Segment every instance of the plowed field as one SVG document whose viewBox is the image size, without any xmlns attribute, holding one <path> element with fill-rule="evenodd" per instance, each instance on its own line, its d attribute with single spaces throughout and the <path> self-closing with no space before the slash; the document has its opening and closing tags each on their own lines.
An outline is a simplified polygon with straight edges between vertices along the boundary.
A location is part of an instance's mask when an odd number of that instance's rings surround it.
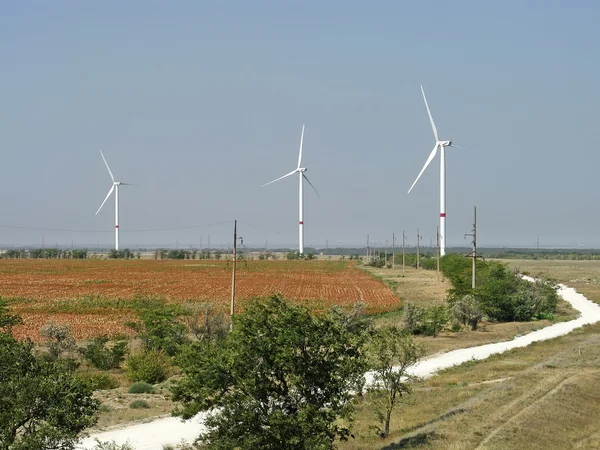
<svg viewBox="0 0 600 450">
<path fill-rule="evenodd" d="M 195 301 L 210 302 L 227 311 L 231 293 L 231 261 L 182 261 L 30 260 L 1 260 L 0 265 L 0 296 L 9 301 L 12 310 L 23 317 L 25 323 L 14 330 L 18 336 L 39 340 L 39 328 L 48 321 L 70 323 L 75 339 L 86 339 L 100 334 L 130 333 L 125 323 L 135 318 L 131 300 L 141 297 L 159 297 L 171 302 Z M 323 310 L 335 305 L 350 306 L 359 301 L 366 303 L 368 311 L 372 313 L 390 310 L 399 307 L 399 300 L 384 284 L 350 262 L 342 261 L 250 261 L 238 263 L 236 290 L 236 308 L 241 310 L 249 299 L 280 293 L 286 298 L 306 305 L 315 310 Z"/>
</svg>

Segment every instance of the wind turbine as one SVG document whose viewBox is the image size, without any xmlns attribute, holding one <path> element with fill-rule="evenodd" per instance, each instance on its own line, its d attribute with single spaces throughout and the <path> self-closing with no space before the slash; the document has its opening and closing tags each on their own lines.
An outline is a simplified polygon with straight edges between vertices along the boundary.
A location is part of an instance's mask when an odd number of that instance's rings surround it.
<svg viewBox="0 0 600 450">
<path fill-rule="evenodd" d="M 124 185 L 130 185 L 127 183 L 116 181 L 101 150 L 100 152 L 103 160 L 109 173 L 113 183 L 107 195 L 102 203 L 98 209 L 95 215 L 97 215 L 100 211 L 112 193 L 115 192 L 115 250 L 119 250 L 119 186 Z"/>
<path fill-rule="evenodd" d="M 303 179 L 305 179 L 317 194 L 321 198 L 316 189 L 304 173 L 308 170 L 301 166 L 303 143 L 303 138 L 305 126 L 303 124 L 302 129 L 299 151 L 298 164 L 297 168 L 291 172 L 272 181 L 263 185 L 263 187 L 276 182 L 282 179 L 297 173 L 299 174 L 299 253 L 304 254 L 304 222 L 303 215 L 304 217 L 303 190 Z"/>
<path fill-rule="evenodd" d="M 440 255 L 445 256 L 446 222 L 446 191 L 445 148 L 448 147 L 462 148 L 452 144 L 452 141 L 442 141 L 439 139 L 437 130 L 428 105 L 423 86 L 420 86 L 432 128 L 435 140 L 435 145 L 419 174 L 408 192 L 409 194 L 423 173 L 436 155 L 438 148 L 440 149 L 440 232 L 439 238 L 440 246 Z"/>
</svg>

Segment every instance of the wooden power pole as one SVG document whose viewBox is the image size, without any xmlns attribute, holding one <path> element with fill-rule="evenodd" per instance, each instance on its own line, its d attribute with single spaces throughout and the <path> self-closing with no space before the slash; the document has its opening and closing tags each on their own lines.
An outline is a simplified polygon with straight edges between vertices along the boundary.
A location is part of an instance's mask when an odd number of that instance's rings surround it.
<svg viewBox="0 0 600 450">
<path fill-rule="evenodd" d="M 474 215 L 473 228 L 472 233 L 464 235 L 466 236 L 470 236 L 473 238 L 472 243 L 472 251 L 471 255 L 469 255 L 472 259 L 472 289 L 475 289 L 476 283 L 476 270 L 477 248 L 477 217 L 476 206 L 474 206 Z"/>
<path fill-rule="evenodd" d="M 477 217 L 476 206 L 474 206 L 474 212 L 473 235 L 473 247 L 472 252 L 473 250 L 472 261 L 472 288 L 475 289 L 476 283 L 476 264 L 477 252 L 476 254 L 477 246 Z"/>
<path fill-rule="evenodd" d="M 240 239 L 243 245 L 243 238 L 237 236 L 237 219 L 234 222 L 233 247 L 233 260 L 232 283 L 231 296 L 230 315 L 231 321 L 230 326 L 230 330 L 233 326 L 233 318 L 235 311 L 235 298 L 236 276 L 237 254 L 237 240 Z"/>
<path fill-rule="evenodd" d="M 440 248 L 439 229 L 439 224 L 436 230 L 436 254 L 437 264 L 438 280 L 439 282 L 440 262 Z"/>
<path fill-rule="evenodd" d="M 395 235 L 393 232 L 392 239 L 392 271 L 395 267 Z"/>
<path fill-rule="evenodd" d="M 402 244 L 402 268 L 404 274 L 405 268 L 405 233 L 403 229 Z"/>
<path fill-rule="evenodd" d="M 417 271 L 420 267 L 420 241 L 421 237 L 419 233 L 419 229 L 417 229 L 417 239 L 416 258 L 416 265 Z"/>
</svg>

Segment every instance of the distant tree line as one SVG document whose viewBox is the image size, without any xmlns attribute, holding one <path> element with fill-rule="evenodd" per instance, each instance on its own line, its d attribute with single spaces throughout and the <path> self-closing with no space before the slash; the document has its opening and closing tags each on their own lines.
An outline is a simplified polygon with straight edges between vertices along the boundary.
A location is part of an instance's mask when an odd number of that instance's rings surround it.
<svg viewBox="0 0 600 450">
<path fill-rule="evenodd" d="M 78 249 L 66 250 L 55 248 L 43 248 L 41 249 L 10 249 L 3 252 L 0 257 L 6 259 L 24 259 L 28 258 L 37 259 L 88 259 L 88 249 Z"/>
<path fill-rule="evenodd" d="M 211 259 L 220 260 L 224 253 L 220 250 L 214 250 L 206 249 L 198 250 L 194 249 L 190 250 L 176 249 L 157 249 L 154 253 L 154 259 L 159 259 L 164 260 L 164 259 L 187 260 L 209 260 Z M 244 253 L 240 251 L 238 254 L 238 259 L 240 259 L 240 255 Z"/>
</svg>

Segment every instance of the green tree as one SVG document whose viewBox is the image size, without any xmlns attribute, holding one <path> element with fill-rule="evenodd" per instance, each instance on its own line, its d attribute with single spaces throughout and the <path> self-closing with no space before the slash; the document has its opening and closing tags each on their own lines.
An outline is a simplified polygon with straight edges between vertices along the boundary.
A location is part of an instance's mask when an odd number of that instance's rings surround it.
<svg viewBox="0 0 600 450">
<path fill-rule="evenodd" d="M 91 389 L 83 382 L 74 377 L 74 365 L 72 360 L 52 360 L 46 357 L 35 355 L 32 342 L 18 342 L 9 331 L 0 332 L 0 450 L 64 450 L 73 449 L 78 441 L 79 432 L 96 423 L 99 401 L 93 398 Z"/>
<path fill-rule="evenodd" d="M 349 424 L 352 418 L 354 396 L 351 392 L 360 392 L 363 386 L 366 361 L 363 351 L 367 336 L 368 322 L 359 311 L 348 315 L 335 309 L 316 316 L 304 307 L 291 305 L 278 296 L 262 301 L 252 301 L 245 312 L 235 317 L 233 329 L 222 342 L 211 341 L 193 344 L 181 353 L 178 359 L 184 375 L 174 389 L 174 400 L 182 402 L 183 408 L 177 413 L 188 419 L 200 411 L 209 411 L 206 421 L 208 431 L 202 435 L 203 444 L 208 448 L 219 449 L 331 449 L 336 439 L 346 439 L 350 436 Z"/>
<path fill-rule="evenodd" d="M 119 368 L 127 352 L 127 342 L 123 340 L 115 342 L 111 347 L 106 345 L 109 341 L 108 336 L 101 336 L 93 339 L 91 343 L 86 346 L 82 351 L 83 356 L 95 367 L 102 370 L 107 370 Z"/>
<path fill-rule="evenodd" d="M 442 303 L 436 303 L 427 309 L 426 317 L 428 328 L 428 332 L 435 338 L 441 329 L 447 324 L 449 319 L 448 308 L 446 304 Z"/>
<path fill-rule="evenodd" d="M 410 392 L 409 382 L 411 378 L 407 372 L 408 368 L 418 362 L 424 353 L 423 347 L 417 344 L 411 335 L 396 327 L 389 326 L 377 328 L 373 331 L 369 343 L 370 367 L 373 372 L 373 380 L 368 389 L 376 404 L 375 415 L 384 428 L 378 428 L 379 433 L 382 438 L 387 437 L 389 433 L 391 416 L 399 398 Z"/>
</svg>

